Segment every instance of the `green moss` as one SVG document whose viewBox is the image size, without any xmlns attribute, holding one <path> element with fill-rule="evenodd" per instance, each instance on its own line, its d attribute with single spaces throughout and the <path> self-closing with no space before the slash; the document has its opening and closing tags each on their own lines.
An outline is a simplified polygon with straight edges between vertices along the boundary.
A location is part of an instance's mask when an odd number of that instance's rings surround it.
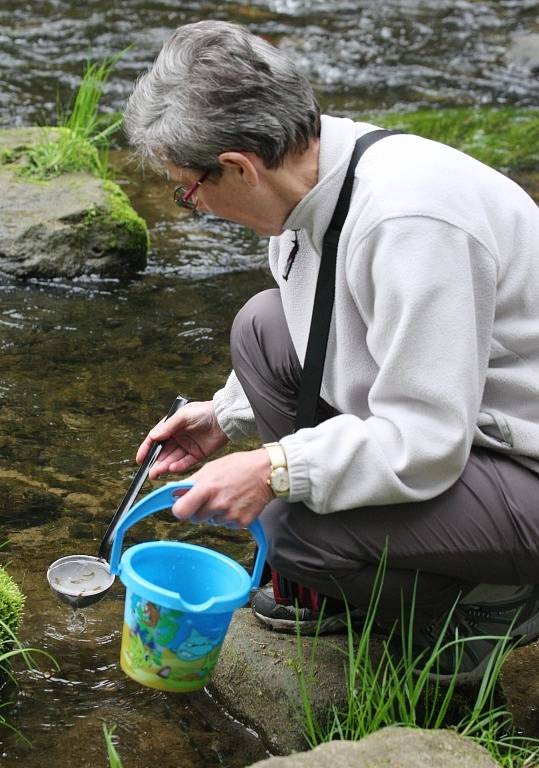
<svg viewBox="0 0 539 768">
<path fill-rule="evenodd" d="M 389 128 L 401 130 L 445 143 L 463 151 L 493 167 L 505 170 L 521 170 L 539 167 L 539 109 L 535 108 L 461 108 L 429 110 L 423 110 L 407 113 L 370 113 L 359 118 Z"/>
<path fill-rule="evenodd" d="M 10 164 L 16 160 L 16 154 L 14 150 L 8 149 L 0 149 L 0 165 Z"/>
<path fill-rule="evenodd" d="M 116 183 L 110 180 L 103 180 L 102 186 L 107 198 L 107 207 L 92 207 L 86 212 L 83 225 L 83 229 L 95 230 L 98 219 L 106 225 L 102 228 L 109 233 L 107 242 L 103 244 L 107 250 L 113 250 L 119 247 L 124 251 L 128 251 L 146 254 L 149 247 L 150 239 L 149 233 L 146 223 L 134 210 L 127 196 Z"/>
<path fill-rule="evenodd" d="M 112 221 L 121 223 L 134 239 L 140 242 L 146 252 L 149 247 L 150 241 L 149 231 L 145 222 L 136 212 L 133 208 L 127 196 L 117 184 L 110 180 L 103 180 L 103 188 L 107 194 L 109 207 L 109 216 Z M 110 243 L 111 247 L 114 247 L 114 243 Z"/>
<path fill-rule="evenodd" d="M 112 219 L 123 222 L 128 228 L 138 232 L 143 228 L 146 238 L 146 245 L 149 246 L 149 233 L 145 222 L 136 212 L 133 208 L 128 197 L 118 185 L 110 180 L 103 180 L 103 187 L 107 194 L 110 208 L 110 215 Z"/>
<path fill-rule="evenodd" d="M 16 636 L 23 611 L 24 603 L 24 597 L 19 588 L 4 568 L 0 566 L 0 619 L 4 624 L 0 624 L 0 654 L 9 649 L 13 639 L 12 634 Z"/>
</svg>

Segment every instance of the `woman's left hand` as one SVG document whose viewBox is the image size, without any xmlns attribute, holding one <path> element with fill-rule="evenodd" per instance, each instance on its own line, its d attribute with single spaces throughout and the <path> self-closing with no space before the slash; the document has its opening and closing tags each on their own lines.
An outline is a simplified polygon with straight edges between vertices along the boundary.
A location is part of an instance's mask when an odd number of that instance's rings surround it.
<svg viewBox="0 0 539 768">
<path fill-rule="evenodd" d="M 192 489 L 181 495 L 172 508 L 173 513 L 178 519 L 202 522 L 211 519 L 218 523 L 232 523 L 239 527 L 246 527 L 259 516 L 266 505 L 274 498 L 267 481 L 271 468 L 268 452 L 263 448 L 249 451 L 233 453 L 207 463 L 197 472 L 187 479 L 195 484 Z"/>
</svg>

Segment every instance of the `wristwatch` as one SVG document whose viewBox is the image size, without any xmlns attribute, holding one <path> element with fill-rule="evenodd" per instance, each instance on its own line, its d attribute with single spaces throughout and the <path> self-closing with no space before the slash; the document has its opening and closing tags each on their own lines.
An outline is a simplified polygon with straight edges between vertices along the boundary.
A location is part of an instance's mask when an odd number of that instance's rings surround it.
<svg viewBox="0 0 539 768">
<path fill-rule="evenodd" d="M 271 471 L 269 476 L 267 482 L 273 493 L 277 497 L 288 497 L 290 489 L 286 455 L 282 447 L 279 442 L 275 442 L 262 445 L 268 452 L 271 464 Z"/>
</svg>

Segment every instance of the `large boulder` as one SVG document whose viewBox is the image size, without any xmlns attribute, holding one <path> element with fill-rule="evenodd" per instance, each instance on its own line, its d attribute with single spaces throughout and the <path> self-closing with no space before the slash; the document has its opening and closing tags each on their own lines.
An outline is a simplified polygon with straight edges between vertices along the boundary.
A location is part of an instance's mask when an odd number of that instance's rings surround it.
<svg viewBox="0 0 539 768">
<path fill-rule="evenodd" d="M 257 621 L 249 608 L 236 611 L 227 634 L 211 683 L 212 691 L 228 710 L 242 722 L 252 726 L 274 754 L 284 754 L 306 748 L 307 743 L 304 736 L 303 713 L 296 669 L 299 659 L 297 637 L 269 631 Z M 343 706 L 346 698 L 344 678 L 346 636 L 330 636 L 317 640 L 313 664 L 313 638 L 303 637 L 300 642 L 304 673 L 317 681 L 310 691 L 312 705 L 316 716 L 324 718 L 330 705 Z"/>
<path fill-rule="evenodd" d="M 357 742 L 347 741 L 334 741 L 318 746 L 313 751 L 299 753 L 285 757 L 275 757 L 255 763 L 250 768 L 431 768 L 441 766 L 445 768 L 499 768 L 499 763 L 493 759 L 485 749 L 469 739 L 448 730 L 426 730 L 410 728 L 387 727 Z"/>
<path fill-rule="evenodd" d="M 100 179 L 86 172 L 66 173 L 46 181 L 33 181 L 21 175 L 19 162 L 10 162 L 14 158 L 20 158 L 23 150 L 39 141 L 45 129 L 35 128 L 0 130 L 0 272 L 19 278 L 38 277 L 42 278 L 71 277 L 93 274 L 109 277 L 129 277 L 145 268 L 148 245 L 148 230 L 143 220 L 136 214 L 122 190 L 113 181 Z M 49 140 L 55 133 L 49 129 L 46 135 Z"/>
<path fill-rule="evenodd" d="M 346 704 L 345 667 L 347 656 L 347 638 L 341 634 L 318 638 L 290 636 L 268 630 L 256 620 L 250 609 L 244 608 L 235 612 L 211 681 L 211 691 L 227 710 L 241 722 L 253 728 L 274 756 L 306 751 L 305 723 L 297 672 L 300 666 L 309 685 L 309 696 L 314 717 L 323 724 L 330 708 L 344 709 Z M 537 713 L 539 709 L 539 641 L 513 651 L 504 665 L 502 684 L 506 707 L 513 717 L 515 729 L 532 738 L 539 735 Z M 422 736 L 420 730 L 413 730 L 409 736 L 404 728 L 392 734 L 386 729 L 382 732 L 392 737 L 387 746 L 389 755 L 397 739 L 403 739 L 403 749 L 408 755 L 415 737 L 427 756 L 431 747 L 451 748 L 450 736 Z M 413 754 L 406 763 L 359 762 L 326 762 L 334 768 L 340 765 L 368 766 L 374 768 L 397 765 L 401 768 L 418 768 L 424 763 L 414 762 Z M 475 699 L 475 691 L 467 689 L 461 691 L 455 702 L 454 716 Z M 269 762 L 268 768 L 280 766 L 327 765 L 316 749 L 313 762 Z M 370 647 L 371 661 L 376 664 L 382 651 L 382 639 L 373 634 Z M 431 763 L 425 758 L 424 765 L 454 765 L 433 759 Z M 483 759 L 476 766 L 489 766 Z M 474 765 L 463 760 L 461 766 Z M 471 748 L 467 740 L 461 746 Z M 352 751 L 341 758 L 347 760 Z"/>
</svg>

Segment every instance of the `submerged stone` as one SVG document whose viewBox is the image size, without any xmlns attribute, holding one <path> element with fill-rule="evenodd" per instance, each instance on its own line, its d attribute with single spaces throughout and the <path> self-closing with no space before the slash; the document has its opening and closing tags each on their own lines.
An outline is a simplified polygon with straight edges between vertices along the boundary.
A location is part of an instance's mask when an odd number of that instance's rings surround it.
<svg viewBox="0 0 539 768">
<path fill-rule="evenodd" d="M 45 129 L 35 128 L 0 130 L 0 271 L 18 278 L 37 277 L 41 278 L 70 277 L 94 274 L 105 277 L 130 277 L 145 268 L 149 240 L 148 231 L 144 221 L 132 208 L 128 199 L 118 185 L 111 181 L 100 179 L 87 172 L 66 173 L 45 181 L 30 180 L 20 174 L 20 161 L 24 162 L 24 150 L 41 140 Z M 54 129 L 47 129 L 47 139 L 54 135 Z"/>
</svg>

